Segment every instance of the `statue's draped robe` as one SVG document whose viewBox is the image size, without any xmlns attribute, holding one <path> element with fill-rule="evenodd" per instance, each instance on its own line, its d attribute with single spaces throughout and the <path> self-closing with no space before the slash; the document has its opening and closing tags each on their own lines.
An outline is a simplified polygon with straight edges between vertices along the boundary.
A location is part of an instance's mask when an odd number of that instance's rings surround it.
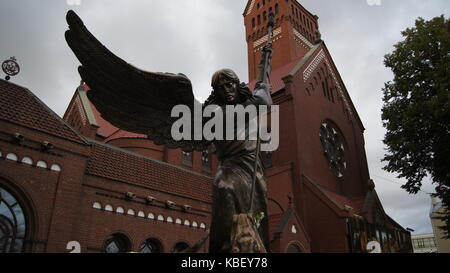
<svg viewBox="0 0 450 273">
<path fill-rule="evenodd" d="M 266 181 L 261 160 L 259 157 L 256 171 L 255 168 L 255 161 L 257 140 L 248 140 L 219 141 L 215 141 L 214 144 L 219 162 L 218 170 L 213 183 L 213 200 L 210 242 L 209 253 L 231 253 L 231 234 L 233 223 L 233 215 L 249 212 L 251 196 L 252 181 L 254 173 L 256 172 L 256 180 L 254 197 L 253 202 L 253 210 L 254 214 L 264 212 L 264 217 L 262 220 L 258 231 L 266 249 L 269 250 L 269 240 L 267 202 L 267 190 Z M 266 104 L 257 97 L 252 97 L 244 103 L 244 105 L 255 104 Z"/>
</svg>

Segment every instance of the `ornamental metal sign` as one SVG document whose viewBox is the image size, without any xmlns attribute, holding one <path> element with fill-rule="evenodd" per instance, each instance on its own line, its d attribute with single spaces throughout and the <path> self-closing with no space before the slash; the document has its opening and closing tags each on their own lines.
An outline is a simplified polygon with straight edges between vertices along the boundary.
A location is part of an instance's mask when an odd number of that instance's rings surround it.
<svg viewBox="0 0 450 273">
<path fill-rule="evenodd" d="M 15 57 L 11 57 L 9 60 L 5 60 L 2 64 L 2 69 L 3 71 L 7 76 L 4 78 L 9 81 L 11 76 L 16 76 L 20 71 L 20 66 L 19 66 Z"/>
</svg>

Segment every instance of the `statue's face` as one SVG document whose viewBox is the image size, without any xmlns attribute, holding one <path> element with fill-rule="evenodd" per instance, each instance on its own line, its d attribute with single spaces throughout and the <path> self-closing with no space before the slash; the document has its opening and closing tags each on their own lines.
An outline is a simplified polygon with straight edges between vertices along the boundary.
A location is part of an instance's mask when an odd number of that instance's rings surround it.
<svg viewBox="0 0 450 273">
<path fill-rule="evenodd" d="M 218 95 L 228 104 L 235 104 L 237 97 L 237 84 L 234 82 L 230 80 L 224 79 L 220 79 L 218 83 L 214 88 Z"/>
</svg>

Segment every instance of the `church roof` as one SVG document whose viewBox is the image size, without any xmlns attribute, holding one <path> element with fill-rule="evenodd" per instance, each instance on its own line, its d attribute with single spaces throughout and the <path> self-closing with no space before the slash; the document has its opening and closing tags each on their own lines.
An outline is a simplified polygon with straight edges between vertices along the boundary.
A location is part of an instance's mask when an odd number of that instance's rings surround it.
<svg viewBox="0 0 450 273">
<path fill-rule="evenodd" d="M 304 176 L 309 183 L 306 185 L 311 185 L 323 196 L 330 201 L 334 209 L 344 216 L 350 216 L 359 215 L 363 213 L 363 209 L 365 204 L 366 196 L 353 197 L 353 198 L 342 195 L 329 190 L 313 181 L 310 177 Z"/>
<path fill-rule="evenodd" d="M 92 153 L 87 165 L 86 173 L 92 175 L 118 181 L 146 187 L 158 191 L 207 202 L 211 202 L 212 198 L 211 187 L 211 177 L 206 176 L 163 162 L 107 144 L 91 140 L 92 146 Z"/>
<path fill-rule="evenodd" d="M 326 195 L 330 198 L 343 209 L 347 209 L 350 216 L 355 215 L 353 214 L 360 215 L 363 211 L 364 204 L 366 198 L 363 196 L 354 198 L 350 198 L 330 191 L 328 190 L 322 189 Z"/>
<path fill-rule="evenodd" d="M 46 105 L 29 90 L 28 89 L 7 81 L 0 79 L 0 119 L 40 131 L 46 133 L 81 144 L 86 144 L 85 139 Z"/>
<path fill-rule="evenodd" d="M 293 223 L 298 225 L 298 226 L 305 236 L 306 236 L 307 240 L 310 240 L 308 233 L 305 232 L 306 229 L 296 213 L 295 207 L 290 206 L 285 212 L 277 214 L 270 215 L 268 220 L 269 224 L 269 234 L 271 241 L 282 235 L 283 233 L 291 222 L 290 220 L 293 219 Z"/>
</svg>

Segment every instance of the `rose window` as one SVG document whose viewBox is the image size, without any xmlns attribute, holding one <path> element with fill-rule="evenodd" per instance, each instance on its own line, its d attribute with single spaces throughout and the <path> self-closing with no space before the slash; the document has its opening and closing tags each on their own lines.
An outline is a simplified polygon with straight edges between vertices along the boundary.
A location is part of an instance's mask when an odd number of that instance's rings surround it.
<svg viewBox="0 0 450 273">
<path fill-rule="evenodd" d="M 347 166 L 344 155 L 345 151 L 342 134 L 341 136 L 340 131 L 333 125 L 327 122 L 323 122 L 320 128 L 320 138 L 324 154 L 328 162 L 330 170 L 339 178 L 343 177 Z"/>
</svg>

